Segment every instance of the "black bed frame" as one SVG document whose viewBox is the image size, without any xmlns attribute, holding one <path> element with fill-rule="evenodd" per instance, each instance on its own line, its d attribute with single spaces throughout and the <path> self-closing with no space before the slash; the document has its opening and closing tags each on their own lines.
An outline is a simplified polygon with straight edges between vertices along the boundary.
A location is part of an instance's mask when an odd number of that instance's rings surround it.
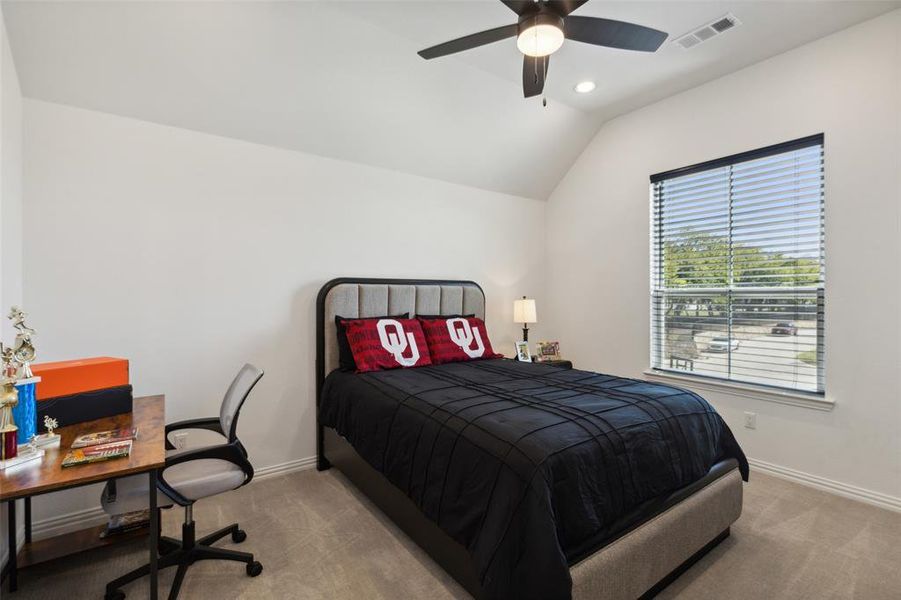
<svg viewBox="0 0 901 600">
<path fill-rule="evenodd" d="M 319 420 L 319 409 L 325 373 L 324 311 L 327 294 L 334 287 L 341 284 L 414 285 L 472 285 L 482 290 L 477 283 L 467 280 L 449 280 L 350 278 L 332 279 L 322 287 L 317 297 L 316 310 L 316 384 L 317 428 L 317 470 L 323 471 L 335 466 L 374 504 L 468 592 L 477 600 L 484 597 L 477 571 L 466 548 L 454 540 L 424 515 L 411 499 L 363 459 L 344 438 L 331 428 L 323 426 Z M 655 596 L 730 535 L 730 527 L 726 529 L 650 588 L 638 600 L 646 600 Z M 330 455 L 326 457 L 326 445 Z"/>
</svg>

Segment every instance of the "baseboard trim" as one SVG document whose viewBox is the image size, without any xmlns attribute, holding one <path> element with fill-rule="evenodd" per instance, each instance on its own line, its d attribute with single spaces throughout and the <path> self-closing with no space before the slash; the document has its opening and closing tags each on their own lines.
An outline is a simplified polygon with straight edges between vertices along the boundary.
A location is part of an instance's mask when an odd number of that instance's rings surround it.
<svg viewBox="0 0 901 600">
<path fill-rule="evenodd" d="M 761 472 L 804 485 L 832 493 L 841 496 L 897 512 L 901 512 L 901 498 L 896 497 L 856 486 L 839 482 L 786 467 L 770 463 L 757 459 L 749 458 L 748 461 L 752 468 Z"/>
<path fill-rule="evenodd" d="M 316 456 L 311 456 L 279 464 L 261 468 L 255 470 L 254 481 L 263 480 L 274 477 L 311 469 L 316 466 Z"/>
<path fill-rule="evenodd" d="M 34 539 L 42 539 L 76 531 L 105 523 L 107 519 L 107 515 L 100 506 L 35 521 L 32 530 Z M 262 468 L 255 471 L 254 481 L 266 480 L 266 479 L 314 468 L 316 464 L 316 456 L 311 456 Z M 0 559 L 0 563 L 4 562 L 6 555 L 5 551 Z M 18 534 L 24 539 L 21 528 Z"/>
<path fill-rule="evenodd" d="M 86 509 L 48 518 L 33 522 L 32 532 L 34 539 L 42 539 L 56 536 L 103 524 L 107 521 L 107 516 L 101 506 Z"/>
</svg>

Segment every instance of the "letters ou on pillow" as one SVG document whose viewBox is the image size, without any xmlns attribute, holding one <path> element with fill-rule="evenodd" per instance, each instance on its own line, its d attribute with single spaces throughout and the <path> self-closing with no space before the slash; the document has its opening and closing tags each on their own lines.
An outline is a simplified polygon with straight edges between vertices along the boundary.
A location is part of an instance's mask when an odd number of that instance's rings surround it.
<svg viewBox="0 0 901 600">
<path fill-rule="evenodd" d="M 476 317 L 459 317 L 425 318 L 419 317 L 430 351 L 433 364 L 494 358 L 502 358 L 501 354 L 497 354 L 493 351 L 483 320 Z"/>
<path fill-rule="evenodd" d="M 339 353 L 339 369 L 343 371 L 356 371 L 357 369 L 347 338 L 344 324 L 346 321 L 359 320 L 386 319 L 390 318 L 399 319 L 405 319 L 409 318 L 409 312 L 397 315 L 389 315 L 374 317 L 355 318 L 338 316 L 335 317 L 337 340 L 337 345 Z"/>
<path fill-rule="evenodd" d="M 347 339 L 351 349 L 358 373 L 398 368 L 431 365 L 430 352 L 421 326 L 417 319 L 383 318 L 381 319 L 347 320 L 342 322 L 345 328 Z"/>
</svg>

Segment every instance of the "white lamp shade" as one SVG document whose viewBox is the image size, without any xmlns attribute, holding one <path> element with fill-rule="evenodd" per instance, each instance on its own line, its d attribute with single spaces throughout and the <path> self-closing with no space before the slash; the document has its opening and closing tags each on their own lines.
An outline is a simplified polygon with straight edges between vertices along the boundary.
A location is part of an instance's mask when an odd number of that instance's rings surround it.
<svg viewBox="0 0 901 600">
<path fill-rule="evenodd" d="M 537 315 L 535 299 L 523 298 L 514 301 L 514 323 L 537 323 Z"/>
</svg>

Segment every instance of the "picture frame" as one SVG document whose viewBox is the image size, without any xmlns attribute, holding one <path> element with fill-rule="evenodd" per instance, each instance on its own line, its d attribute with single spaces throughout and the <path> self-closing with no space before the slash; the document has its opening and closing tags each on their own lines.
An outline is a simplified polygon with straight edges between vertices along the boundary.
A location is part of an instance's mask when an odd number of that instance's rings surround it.
<svg viewBox="0 0 901 600">
<path fill-rule="evenodd" d="M 515 342 L 515 347 L 517 359 L 518 361 L 527 362 L 532 362 L 529 346 L 528 342 L 524 341 Z"/>
<path fill-rule="evenodd" d="M 537 343 L 536 348 L 536 354 L 535 361 L 537 362 L 554 361 L 561 360 L 560 349 L 560 345 L 558 341 L 542 341 Z"/>
</svg>

